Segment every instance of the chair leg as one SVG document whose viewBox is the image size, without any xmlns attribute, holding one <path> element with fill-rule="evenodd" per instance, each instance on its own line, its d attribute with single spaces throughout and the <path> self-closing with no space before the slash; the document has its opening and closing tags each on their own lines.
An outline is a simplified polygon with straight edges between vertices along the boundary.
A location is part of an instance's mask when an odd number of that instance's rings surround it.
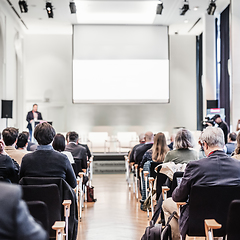
<svg viewBox="0 0 240 240">
<path fill-rule="evenodd" d="M 64 209 L 65 223 L 65 227 L 66 225 L 65 229 L 66 239 L 64 240 L 68 240 L 68 219 L 70 215 L 70 210 L 71 200 L 64 200 L 64 202 L 62 204 L 64 205 Z"/>
<path fill-rule="evenodd" d="M 52 227 L 52 229 L 56 230 L 56 240 L 63 240 L 64 233 L 65 223 L 64 221 L 56 221 Z"/>
</svg>

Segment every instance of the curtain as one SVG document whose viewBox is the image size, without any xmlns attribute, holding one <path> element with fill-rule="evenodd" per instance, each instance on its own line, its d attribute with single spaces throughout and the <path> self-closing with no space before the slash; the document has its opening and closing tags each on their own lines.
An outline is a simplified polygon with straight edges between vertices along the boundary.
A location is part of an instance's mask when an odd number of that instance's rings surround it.
<svg viewBox="0 0 240 240">
<path fill-rule="evenodd" d="M 228 61 L 230 53 L 229 40 L 229 6 L 221 13 L 220 18 L 220 34 L 221 42 L 220 46 L 221 50 L 220 63 L 221 63 L 220 72 L 220 108 L 225 108 L 225 113 L 226 117 L 225 120 L 229 126 L 230 122 L 230 79 L 228 71 Z"/>
</svg>

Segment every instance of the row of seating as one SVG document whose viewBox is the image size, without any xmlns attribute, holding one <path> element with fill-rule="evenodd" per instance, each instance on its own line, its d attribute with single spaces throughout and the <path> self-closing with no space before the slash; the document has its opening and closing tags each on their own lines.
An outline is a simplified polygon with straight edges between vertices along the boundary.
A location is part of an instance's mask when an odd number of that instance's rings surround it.
<svg viewBox="0 0 240 240">
<path fill-rule="evenodd" d="M 23 193 L 23 198 L 26 202 L 29 208 L 30 213 L 36 220 L 40 222 L 44 228 L 49 234 L 49 239 L 55 238 L 60 240 L 63 239 L 76 239 L 77 237 L 78 222 L 81 222 L 82 218 L 82 212 L 87 191 L 83 178 L 88 177 L 88 184 L 91 188 L 92 174 L 92 169 L 93 155 L 88 162 L 87 173 L 80 172 L 76 172 L 77 182 L 77 187 L 73 190 L 64 179 L 60 178 L 38 177 L 23 177 L 19 183 L 22 187 Z M 75 171 L 77 171 L 77 164 L 73 163 Z"/>
<path fill-rule="evenodd" d="M 187 237 L 186 235 L 186 240 L 190 240 L 198 239 L 203 239 L 212 240 L 216 237 L 227 236 L 227 240 L 235 240 L 240 239 L 239 223 L 240 205 L 240 186 L 193 186 L 189 199 L 189 229 Z M 146 197 L 150 196 L 150 204 L 146 211 L 149 218 L 149 209 L 154 217 L 153 188 L 155 178 L 156 180 L 157 201 L 161 193 L 163 201 L 171 196 L 173 190 L 177 187 L 179 178 L 183 177 L 184 172 L 174 172 L 172 181 L 164 174 L 160 173 L 161 166 L 156 165 L 160 165 L 152 161 L 150 172 L 140 172 L 140 174 L 144 176 L 146 189 Z M 129 160 L 127 156 L 125 156 L 126 178 L 129 188 L 131 188 L 138 202 L 139 196 L 138 188 L 142 185 L 139 182 L 137 167 L 136 165 L 129 170 Z M 180 215 L 180 208 L 186 204 L 186 201 L 177 203 L 179 217 Z M 196 199 L 200 199 L 200 201 L 196 201 Z M 199 238 L 201 236 L 204 238 Z"/>
</svg>

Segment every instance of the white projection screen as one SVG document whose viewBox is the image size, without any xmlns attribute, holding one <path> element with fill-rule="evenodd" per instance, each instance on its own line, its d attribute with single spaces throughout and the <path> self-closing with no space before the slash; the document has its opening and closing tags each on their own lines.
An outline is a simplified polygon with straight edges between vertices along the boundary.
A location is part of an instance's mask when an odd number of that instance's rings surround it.
<svg viewBox="0 0 240 240">
<path fill-rule="evenodd" d="M 75 25 L 73 37 L 73 103 L 169 103 L 169 71 L 168 38 L 168 28 L 164 26 L 153 26 L 97 25 Z"/>
</svg>

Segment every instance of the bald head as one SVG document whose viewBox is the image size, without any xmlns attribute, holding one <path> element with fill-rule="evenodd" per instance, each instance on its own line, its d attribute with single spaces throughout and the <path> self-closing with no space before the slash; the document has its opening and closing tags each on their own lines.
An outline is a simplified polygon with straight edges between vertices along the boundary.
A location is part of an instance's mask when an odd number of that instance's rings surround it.
<svg viewBox="0 0 240 240">
<path fill-rule="evenodd" d="M 153 142 L 154 136 L 152 132 L 149 131 L 145 133 L 145 138 L 146 142 Z"/>
</svg>

